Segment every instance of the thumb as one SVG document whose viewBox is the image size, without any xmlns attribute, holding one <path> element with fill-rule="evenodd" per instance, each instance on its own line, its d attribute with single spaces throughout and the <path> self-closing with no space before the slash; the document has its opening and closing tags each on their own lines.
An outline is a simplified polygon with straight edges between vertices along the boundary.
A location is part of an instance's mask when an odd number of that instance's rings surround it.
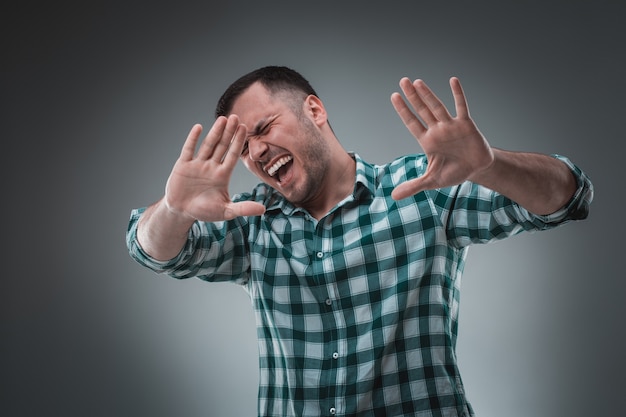
<svg viewBox="0 0 626 417">
<path fill-rule="evenodd" d="M 400 184 L 394 188 L 391 195 L 394 200 L 399 200 L 410 197 L 417 194 L 422 191 L 434 188 L 436 188 L 435 183 L 431 179 L 431 175 L 426 174 L 421 177 L 410 180 Z"/>
<path fill-rule="evenodd" d="M 249 201 L 242 201 L 244 202 L 231 203 L 227 204 L 224 210 L 224 219 L 229 220 L 237 217 L 246 216 L 258 216 L 262 215 L 265 211 L 265 207 L 260 203 L 253 202 Z"/>
</svg>

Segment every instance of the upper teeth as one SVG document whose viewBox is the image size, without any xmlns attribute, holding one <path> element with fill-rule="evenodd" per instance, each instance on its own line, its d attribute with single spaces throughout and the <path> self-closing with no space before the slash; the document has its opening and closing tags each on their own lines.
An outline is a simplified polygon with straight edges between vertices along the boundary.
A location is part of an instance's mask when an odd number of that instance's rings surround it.
<svg viewBox="0 0 626 417">
<path fill-rule="evenodd" d="M 281 158 L 265 171 L 271 176 L 274 176 L 277 171 L 288 162 L 292 160 L 292 156 L 285 156 Z"/>
</svg>

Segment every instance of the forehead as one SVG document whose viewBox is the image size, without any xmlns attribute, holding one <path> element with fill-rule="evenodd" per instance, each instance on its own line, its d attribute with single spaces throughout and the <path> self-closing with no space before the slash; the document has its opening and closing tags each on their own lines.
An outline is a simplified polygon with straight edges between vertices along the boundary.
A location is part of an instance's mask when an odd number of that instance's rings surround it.
<svg viewBox="0 0 626 417">
<path fill-rule="evenodd" d="M 294 112 L 294 107 L 298 101 L 293 92 L 285 91 L 280 91 L 272 94 L 265 86 L 258 82 L 256 82 L 246 89 L 233 103 L 231 114 L 236 114 L 244 124 L 249 124 L 257 121 L 262 118 L 287 112 Z"/>
<path fill-rule="evenodd" d="M 260 112 L 264 113 L 264 110 L 277 105 L 277 100 L 272 95 L 267 88 L 257 82 L 246 89 L 238 98 L 234 100 L 231 113 L 243 118 L 256 114 Z"/>
</svg>

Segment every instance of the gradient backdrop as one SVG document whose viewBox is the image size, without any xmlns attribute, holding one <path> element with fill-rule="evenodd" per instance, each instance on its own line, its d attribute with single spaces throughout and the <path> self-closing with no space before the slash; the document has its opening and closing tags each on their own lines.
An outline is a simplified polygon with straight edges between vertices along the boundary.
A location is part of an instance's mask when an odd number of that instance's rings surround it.
<svg viewBox="0 0 626 417">
<path fill-rule="evenodd" d="M 227 85 L 242 74 L 261 65 L 284 64 L 299 70 L 311 81 L 329 110 L 331 123 L 345 147 L 379 163 L 419 149 L 388 101 L 401 77 L 422 78 L 450 105 L 449 76 L 461 77 L 474 119 L 494 147 L 567 155 L 589 173 L 597 189 L 590 219 L 554 231 L 521 236 L 470 250 L 463 287 L 458 355 L 469 398 L 480 417 L 618 416 L 625 411 L 624 279 L 623 156 L 626 85 L 624 81 L 625 6 L 615 1 L 502 2 L 498 1 L 268 2 L 177 2 L 177 6 L 157 3 L 69 2 L 33 2 L 2 8 L 2 95 L 3 272 L 1 281 L 0 410 L 5 416 L 61 416 L 242 417 L 255 415 L 257 370 L 254 318 L 245 292 L 231 284 L 210 285 L 194 279 L 182 282 L 156 275 L 134 263 L 127 255 L 124 239 L 130 209 L 157 201 L 190 127 L 197 122 L 210 126 L 215 102 Z M 256 181 L 240 167 L 233 178 L 232 191 L 245 191 Z"/>
</svg>

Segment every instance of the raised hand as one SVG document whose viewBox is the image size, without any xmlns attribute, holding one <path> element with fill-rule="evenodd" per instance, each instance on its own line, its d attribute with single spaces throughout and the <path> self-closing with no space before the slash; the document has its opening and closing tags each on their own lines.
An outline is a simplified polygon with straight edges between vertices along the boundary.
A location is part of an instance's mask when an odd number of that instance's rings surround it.
<svg viewBox="0 0 626 417">
<path fill-rule="evenodd" d="M 397 200 L 408 197 L 426 189 L 434 189 L 459 184 L 473 177 L 490 166 L 494 159 L 492 150 L 470 116 L 466 99 L 459 80 L 453 77 L 450 82 L 455 104 L 456 116 L 452 116 L 441 101 L 422 80 L 411 81 L 404 77 L 400 82 L 400 86 L 413 111 L 398 92 L 391 95 L 391 101 L 400 118 L 419 143 L 428 159 L 428 166 L 424 175 L 401 184 L 394 189 L 392 197 Z"/>
<path fill-rule="evenodd" d="M 185 142 L 179 158 L 175 164 L 167 182 L 164 202 L 170 210 L 191 219 L 211 222 L 231 219 L 240 216 L 250 216 L 263 214 L 265 210 L 263 204 L 252 202 L 233 203 L 230 198 L 228 187 L 232 173 L 241 153 L 247 130 L 244 125 L 239 124 L 239 119 L 235 114 L 227 117 L 219 117 L 195 152 L 202 129 L 201 125 L 194 125 Z"/>
</svg>

